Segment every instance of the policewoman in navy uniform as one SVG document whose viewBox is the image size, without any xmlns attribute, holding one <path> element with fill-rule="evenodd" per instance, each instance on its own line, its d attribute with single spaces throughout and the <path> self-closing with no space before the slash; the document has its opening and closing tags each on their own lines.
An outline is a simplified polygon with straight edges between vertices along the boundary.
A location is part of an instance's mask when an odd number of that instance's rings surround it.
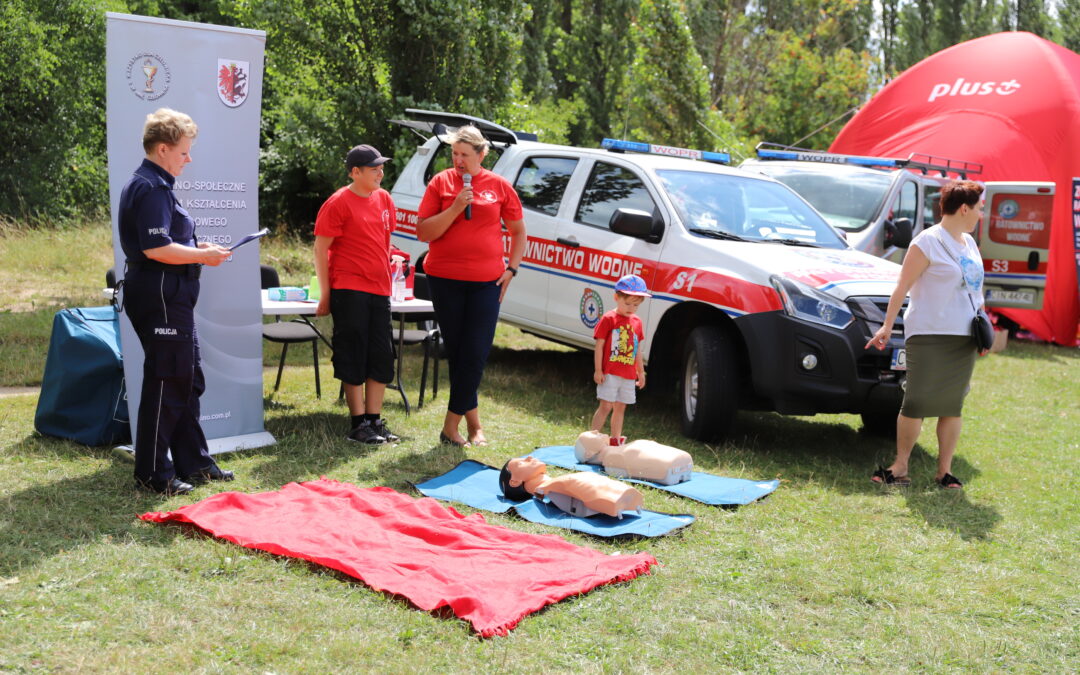
<svg viewBox="0 0 1080 675">
<path fill-rule="evenodd" d="M 211 457 L 200 424 L 200 397 L 205 388 L 194 321 L 194 309 L 200 290 L 199 276 L 203 265 L 219 266 L 231 253 L 225 247 L 196 241 L 193 221 L 173 193 L 174 182 L 191 160 L 191 149 L 198 127 L 188 115 L 164 107 L 147 116 L 143 131 L 143 145 L 146 156 L 122 190 L 118 212 L 120 241 L 127 260 L 123 286 L 124 308 L 139 337 L 144 353 L 143 379 L 134 446 L 136 488 L 168 495 L 188 493 L 196 485 L 212 480 L 233 480 L 233 472 L 221 470 Z"/>
</svg>

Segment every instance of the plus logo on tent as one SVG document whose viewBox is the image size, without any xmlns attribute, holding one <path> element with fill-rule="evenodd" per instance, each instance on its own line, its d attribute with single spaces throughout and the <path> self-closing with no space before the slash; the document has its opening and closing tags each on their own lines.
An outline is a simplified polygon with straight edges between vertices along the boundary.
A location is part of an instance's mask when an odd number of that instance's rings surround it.
<svg viewBox="0 0 1080 675">
<path fill-rule="evenodd" d="M 937 98 L 945 96 L 986 96 L 994 93 L 1005 96 L 1009 95 L 1018 90 L 1021 86 L 1015 79 L 999 83 L 991 81 L 987 82 L 967 82 L 962 77 L 956 79 L 952 86 L 948 83 L 940 83 L 934 85 L 928 98 L 928 102 L 932 102 Z"/>
</svg>

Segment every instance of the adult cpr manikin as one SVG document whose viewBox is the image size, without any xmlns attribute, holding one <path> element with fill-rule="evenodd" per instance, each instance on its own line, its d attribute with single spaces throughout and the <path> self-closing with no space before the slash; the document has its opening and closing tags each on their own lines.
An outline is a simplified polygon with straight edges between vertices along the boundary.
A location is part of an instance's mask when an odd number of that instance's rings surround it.
<svg viewBox="0 0 1080 675">
<path fill-rule="evenodd" d="M 637 440 L 624 445 L 612 445 L 609 436 L 598 431 L 587 431 L 580 434 L 575 445 L 575 456 L 578 462 L 602 465 L 606 473 L 617 478 L 629 478 L 649 481 L 665 485 L 673 485 L 689 480 L 693 469 L 693 459 L 687 452 L 649 440 Z"/>
<path fill-rule="evenodd" d="M 546 464 L 531 456 L 508 460 L 500 473 L 500 487 L 506 497 L 517 500 L 523 500 L 533 496 L 546 497 L 558 508 L 573 515 L 585 517 L 600 513 L 621 519 L 623 512 L 640 512 L 643 504 L 643 495 L 633 487 L 599 474 L 588 472 L 577 472 L 552 478 L 546 474 Z"/>
</svg>

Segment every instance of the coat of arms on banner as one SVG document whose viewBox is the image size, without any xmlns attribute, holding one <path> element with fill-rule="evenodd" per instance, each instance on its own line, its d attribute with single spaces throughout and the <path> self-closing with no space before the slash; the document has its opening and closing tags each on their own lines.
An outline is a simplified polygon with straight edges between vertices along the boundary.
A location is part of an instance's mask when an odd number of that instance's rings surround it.
<svg viewBox="0 0 1080 675">
<path fill-rule="evenodd" d="M 245 61 L 218 58 L 217 91 L 220 99 L 227 107 L 237 107 L 245 101 L 248 95 L 248 79 L 249 63 Z"/>
</svg>

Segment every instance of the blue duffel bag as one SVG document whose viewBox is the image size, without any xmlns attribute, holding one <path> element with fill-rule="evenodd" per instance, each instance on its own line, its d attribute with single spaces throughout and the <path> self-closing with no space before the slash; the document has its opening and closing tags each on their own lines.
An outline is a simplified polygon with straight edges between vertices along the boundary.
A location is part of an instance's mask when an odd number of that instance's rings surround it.
<svg viewBox="0 0 1080 675">
<path fill-rule="evenodd" d="M 35 420 L 35 428 L 42 434 L 73 440 L 91 446 L 131 442 L 130 429 L 119 336 L 119 315 L 111 306 L 60 310 L 55 316 Z"/>
</svg>

